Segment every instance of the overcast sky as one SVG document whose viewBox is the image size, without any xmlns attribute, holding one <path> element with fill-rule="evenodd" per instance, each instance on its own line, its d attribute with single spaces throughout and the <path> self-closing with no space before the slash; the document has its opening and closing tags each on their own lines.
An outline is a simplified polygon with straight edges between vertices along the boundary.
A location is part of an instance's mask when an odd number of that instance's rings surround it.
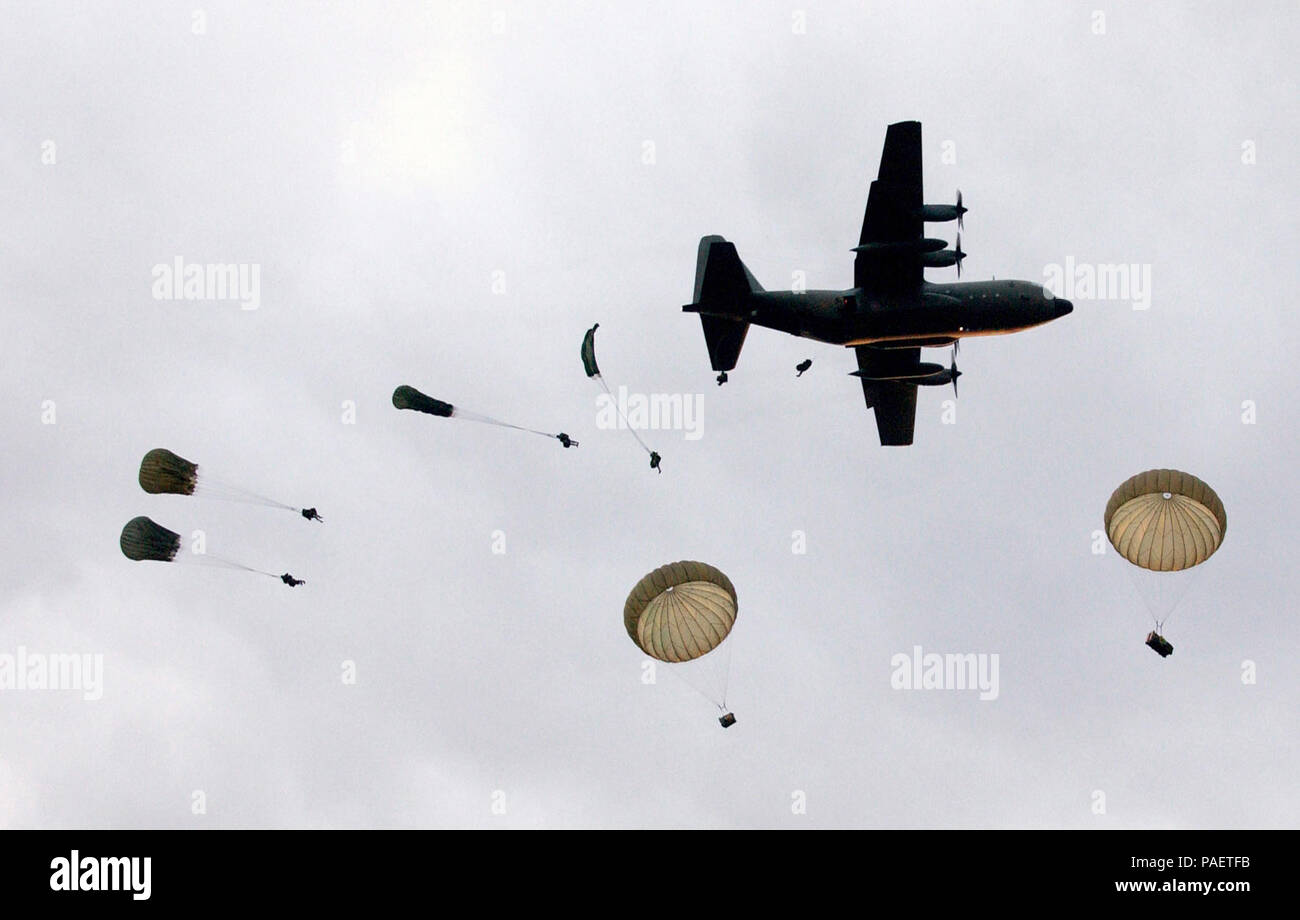
<svg viewBox="0 0 1300 920">
<path fill-rule="evenodd" d="M 1295 526 L 1297 294 L 1297 11 L 1293 3 L 703 3 L 267 4 L 4 3 L 0 90 L 3 494 L 10 524 L 0 559 L 0 652 L 102 654 L 104 695 L 13 689 L 0 694 L 0 825 L 20 827 L 559 827 L 1295 827 L 1300 821 Z M 768 289 L 849 287 L 863 208 L 889 122 L 922 120 L 927 202 L 966 198 L 965 279 L 1044 279 L 1048 265 L 1124 263 L 1150 267 L 1150 308 L 1076 294 L 1074 314 L 1033 331 L 967 341 L 955 425 L 940 417 L 952 390 L 921 390 L 914 447 L 882 450 L 847 349 L 753 329 L 728 386 L 716 388 L 697 318 L 686 315 L 700 236 L 724 234 Z M 1166 465 L 1199 474 L 1225 501 L 1228 535 L 1164 630 L 1177 652 L 1163 661 L 1141 644 L 1151 621 L 1118 555 L 1092 553 L 1109 493 L 1132 473 Z M 740 722 L 722 732 L 713 705 L 661 669 L 651 685 L 621 623 L 624 598 L 643 573 L 674 559 L 703 559 L 727 572 L 740 594 L 728 699 Z M 577 346 L 593 322 L 605 380 L 636 393 L 701 394 L 702 433 L 645 432 L 665 460 L 658 476 L 627 432 L 601 430 Z M 135 481 L 140 456 L 160 445 L 285 503 L 319 507 L 325 526 L 262 506 L 144 494 Z M 204 529 L 211 551 L 308 581 L 297 589 L 241 571 L 126 561 L 117 547 L 121 525 L 140 513 L 184 534 Z M 922 651 L 998 655 L 999 694 L 891 689 L 892 656 Z M 260 303 L 155 299 L 153 266 L 175 260 L 259 265 Z M 528 434 L 394 410 L 389 394 L 403 382 L 473 410 L 579 439 L 576 451 Z"/>
</svg>

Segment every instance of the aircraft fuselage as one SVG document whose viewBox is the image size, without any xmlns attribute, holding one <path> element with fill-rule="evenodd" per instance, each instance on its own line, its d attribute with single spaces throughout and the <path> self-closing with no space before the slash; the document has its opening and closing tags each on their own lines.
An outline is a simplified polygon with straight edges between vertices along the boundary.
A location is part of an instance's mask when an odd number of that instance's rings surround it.
<svg viewBox="0 0 1300 920">
<path fill-rule="evenodd" d="M 917 291 L 893 294 L 863 290 L 758 291 L 748 294 L 726 312 L 703 311 L 823 342 L 847 346 L 872 345 L 879 347 L 940 347 L 964 337 L 1009 334 L 1039 325 L 1072 312 L 1070 301 L 1054 297 L 1041 285 L 1025 281 L 991 281 L 923 284 Z"/>
</svg>

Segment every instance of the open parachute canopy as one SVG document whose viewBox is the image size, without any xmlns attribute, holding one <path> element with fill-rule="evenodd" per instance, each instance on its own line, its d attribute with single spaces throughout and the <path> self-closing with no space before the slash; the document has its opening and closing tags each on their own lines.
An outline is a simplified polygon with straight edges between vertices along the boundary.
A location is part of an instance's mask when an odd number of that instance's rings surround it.
<svg viewBox="0 0 1300 920">
<path fill-rule="evenodd" d="M 250 566 L 224 556 L 202 551 L 180 553 L 182 539 L 179 534 L 158 524 L 147 516 L 138 516 L 129 521 L 122 529 L 119 542 L 122 553 L 130 560 L 193 564 L 240 570 L 272 577 L 279 577 L 270 572 Z"/>
<path fill-rule="evenodd" d="M 127 558 L 136 561 L 152 560 L 166 562 L 174 561 L 182 541 L 179 534 L 162 526 L 145 516 L 138 516 L 129 521 L 124 527 L 120 536 L 120 546 L 123 553 Z"/>
<path fill-rule="evenodd" d="M 165 448 L 156 448 L 147 452 L 142 459 L 138 475 L 139 483 L 144 491 L 151 494 L 161 494 L 165 493 L 187 495 L 192 495 L 196 489 L 198 476 L 198 466 Z"/>
<path fill-rule="evenodd" d="M 1221 546 L 1226 530 L 1226 514 L 1222 501 L 1212 488 L 1192 474 L 1170 469 L 1154 469 L 1137 474 L 1120 485 L 1109 499 L 1103 516 L 1108 538 L 1116 550 L 1133 565 L 1156 572 L 1176 572 L 1196 566 L 1210 557 Z"/>
<path fill-rule="evenodd" d="M 144 491 L 151 494 L 170 494 L 206 497 L 274 507 L 297 512 L 310 519 L 320 520 L 314 509 L 300 509 L 260 494 L 239 484 L 221 479 L 206 472 L 197 464 L 165 448 L 156 448 L 147 452 L 142 459 L 137 480 Z"/>
<path fill-rule="evenodd" d="M 689 661 L 702 657 L 717 648 L 728 636 L 738 615 L 738 603 L 735 589 L 728 577 L 716 568 L 703 562 L 681 561 L 662 566 L 642 578 L 628 595 L 624 610 L 625 628 L 632 641 L 645 653 L 659 660 L 672 663 Z"/>
</svg>

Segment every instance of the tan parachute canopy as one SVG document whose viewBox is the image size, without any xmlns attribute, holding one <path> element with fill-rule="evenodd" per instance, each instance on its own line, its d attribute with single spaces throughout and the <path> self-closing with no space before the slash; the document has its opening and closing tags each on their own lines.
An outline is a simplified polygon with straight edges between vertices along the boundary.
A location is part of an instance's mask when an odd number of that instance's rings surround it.
<svg viewBox="0 0 1300 920">
<path fill-rule="evenodd" d="M 1104 521 L 1108 538 L 1117 551 L 1134 565 L 1159 572 L 1179 571 L 1202 563 L 1219 548 L 1226 532 L 1226 513 L 1222 502 L 1213 489 L 1194 475 L 1176 470 L 1156 469 L 1137 474 L 1115 489 L 1106 507 Z"/>
<path fill-rule="evenodd" d="M 646 654 L 665 662 L 681 662 L 699 658 L 716 648 L 729 634 L 739 613 L 736 591 L 727 576 L 709 564 L 691 561 L 681 561 L 662 566 L 641 579 L 628 596 L 624 611 L 625 627 L 630 637 Z"/>
<path fill-rule="evenodd" d="M 145 454 L 141 463 L 138 476 L 140 484 L 144 491 L 153 494 L 168 493 L 172 494 L 193 495 L 197 484 L 197 465 L 164 448 L 156 448 Z"/>
</svg>

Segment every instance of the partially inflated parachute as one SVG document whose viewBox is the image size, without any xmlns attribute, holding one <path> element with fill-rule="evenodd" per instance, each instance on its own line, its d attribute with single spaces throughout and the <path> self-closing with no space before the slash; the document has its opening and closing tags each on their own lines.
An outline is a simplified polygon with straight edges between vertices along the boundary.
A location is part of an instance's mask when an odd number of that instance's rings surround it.
<svg viewBox="0 0 1300 920">
<path fill-rule="evenodd" d="M 602 388 L 623 421 L 624 425 L 640 445 L 652 457 L 652 467 L 658 469 L 657 454 L 649 448 L 636 431 L 628 422 L 626 415 L 603 378 L 597 365 L 594 348 L 594 339 L 595 331 L 600 327 L 598 322 L 585 332 L 580 351 L 580 355 L 586 375 L 597 382 Z"/>
<path fill-rule="evenodd" d="M 564 433 L 554 434 L 524 427 L 501 421 L 492 417 L 468 411 L 441 400 L 431 397 L 408 385 L 401 385 L 394 390 L 392 397 L 393 405 L 398 409 L 408 409 L 440 417 L 462 419 L 522 431 L 560 440 L 565 447 L 577 446 L 577 442 L 572 440 Z"/>
<path fill-rule="evenodd" d="M 599 326 L 598 322 L 585 333 L 581 348 L 580 356 L 586 373 L 589 378 L 600 377 L 600 372 L 596 360 L 594 350 L 594 335 Z"/>
<path fill-rule="evenodd" d="M 395 389 L 392 398 L 393 405 L 399 409 L 409 409 L 441 417 L 452 417 L 454 410 L 452 404 L 430 397 L 407 385 L 401 385 Z"/>
</svg>

